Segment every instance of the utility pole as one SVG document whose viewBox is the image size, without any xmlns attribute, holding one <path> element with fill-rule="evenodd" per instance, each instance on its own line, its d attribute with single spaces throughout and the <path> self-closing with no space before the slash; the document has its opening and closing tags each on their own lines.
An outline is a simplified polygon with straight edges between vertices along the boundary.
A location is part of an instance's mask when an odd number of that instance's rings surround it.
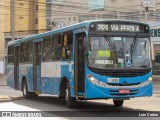
<svg viewBox="0 0 160 120">
<path fill-rule="evenodd" d="M 145 22 L 146 24 L 148 20 L 148 16 L 149 8 L 148 7 L 145 7 Z"/>
<path fill-rule="evenodd" d="M 12 40 L 15 40 L 15 0 L 11 0 L 11 28 Z"/>
</svg>

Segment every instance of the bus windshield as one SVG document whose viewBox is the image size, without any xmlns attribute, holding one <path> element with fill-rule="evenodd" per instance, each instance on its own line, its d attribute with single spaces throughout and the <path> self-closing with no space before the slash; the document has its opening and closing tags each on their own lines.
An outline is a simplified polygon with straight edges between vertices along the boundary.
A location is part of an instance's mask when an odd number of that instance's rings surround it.
<svg viewBox="0 0 160 120">
<path fill-rule="evenodd" d="M 104 37 L 90 37 L 89 42 L 88 61 L 88 63 L 89 67 L 101 69 L 122 69 L 126 68 L 133 69 L 138 69 L 149 68 L 150 66 L 150 42 L 149 38 L 141 37 L 110 37 L 106 36 Z"/>
</svg>

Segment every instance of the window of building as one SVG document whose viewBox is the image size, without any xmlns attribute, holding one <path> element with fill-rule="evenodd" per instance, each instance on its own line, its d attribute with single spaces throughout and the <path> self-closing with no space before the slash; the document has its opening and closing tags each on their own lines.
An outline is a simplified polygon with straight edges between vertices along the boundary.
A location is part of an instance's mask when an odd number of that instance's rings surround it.
<svg viewBox="0 0 160 120">
<path fill-rule="evenodd" d="M 73 17 L 73 21 L 76 21 L 76 17 Z"/>
<path fill-rule="evenodd" d="M 38 9 L 38 5 L 36 5 L 36 11 L 38 11 L 39 7 Z"/>
<path fill-rule="evenodd" d="M 157 9 L 156 12 L 156 20 L 159 21 L 160 21 L 160 9 Z"/>
<path fill-rule="evenodd" d="M 63 41 L 62 44 L 63 42 L 62 47 L 63 45 L 62 52 L 62 59 L 66 60 L 69 59 L 67 60 L 71 59 L 72 54 L 73 42 L 73 36 L 72 32 L 66 32 L 68 33 L 64 33 L 63 37 Z"/>
<path fill-rule="evenodd" d="M 13 64 L 14 62 L 14 47 L 13 46 L 9 46 L 8 49 L 8 64 Z"/>
<path fill-rule="evenodd" d="M 38 24 L 38 18 L 35 18 L 35 24 Z"/>
<path fill-rule="evenodd" d="M 51 61 L 52 59 L 52 55 L 51 57 L 52 51 L 52 41 L 51 36 L 47 36 L 49 37 L 45 37 L 43 40 L 43 61 Z"/>
<path fill-rule="evenodd" d="M 69 22 L 71 22 L 71 17 L 69 17 Z"/>
<path fill-rule="evenodd" d="M 25 18 L 21 16 L 20 18 L 19 16 L 19 19 L 23 19 Z"/>
<path fill-rule="evenodd" d="M 20 6 L 24 5 L 24 3 L 19 3 Z"/>
</svg>

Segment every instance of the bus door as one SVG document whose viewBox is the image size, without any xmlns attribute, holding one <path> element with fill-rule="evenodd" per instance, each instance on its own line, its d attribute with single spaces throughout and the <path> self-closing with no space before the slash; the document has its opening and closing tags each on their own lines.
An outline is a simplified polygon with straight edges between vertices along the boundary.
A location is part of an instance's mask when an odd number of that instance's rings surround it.
<svg viewBox="0 0 160 120">
<path fill-rule="evenodd" d="M 15 89 L 19 89 L 19 46 L 16 46 L 14 50 L 15 51 L 14 62 L 14 83 L 15 83 L 14 87 Z"/>
<path fill-rule="evenodd" d="M 78 96 L 82 96 L 84 92 L 85 80 L 85 67 L 84 52 L 84 40 L 86 35 L 84 34 L 86 33 L 79 33 L 75 34 L 75 47 L 74 60 L 75 58 L 74 65 L 75 63 L 74 69 L 75 71 L 74 72 L 75 88 L 75 95 Z"/>
<path fill-rule="evenodd" d="M 34 68 L 33 66 L 34 71 L 33 69 L 34 76 L 33 79 L 34 77 L 33 83 L 33 87 L 34 91 L 40 92 L 41 90 L 41 63 L 42 49 L 42 42 L 35 42 L 34 45 L 34 66 L 33 64 Z"/>
</svg>

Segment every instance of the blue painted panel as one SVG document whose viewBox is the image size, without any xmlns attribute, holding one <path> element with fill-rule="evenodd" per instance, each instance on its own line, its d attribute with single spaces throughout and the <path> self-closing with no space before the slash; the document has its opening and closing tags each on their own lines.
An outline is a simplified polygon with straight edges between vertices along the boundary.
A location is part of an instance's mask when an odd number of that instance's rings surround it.
<svg viewBox="0 0 160 120">
<path fill-rule="evenodd" d="M 69 84 L 70 84 L 71 96 L 75 96 L 75 93 L 74 93 L 74 69 L 73 68 L 75 67 L 73 65 L 70 65 L 70 68 L 69 65 L 63 65 L 61 66 L 61 75 L 63 77 L 64 76 L 67 77 L 67 79 L 69 80 Z M 73 64 L 73 61 L 72 61 Z M 70 64 L 71 64 L 71 63 Z"/>
<path fill-rule="evenodd" d="M 14 66 L 7 66 L 7 85 L 13 88 L 14 88 Z"/>
<path fill-rule="evenodd" d="M 21 66 L 20 64 L 19 69 L 19 87 L 22 88 L 21 84 L 22 86 L 22 80 L 23 76 L 25 76 L 27 80 L 28 86 L 28 91 L 33 92 L 33 65 L 28 65 L 26 64 L 25 66 Z M 26 73 L 21 72 L 24 71 L 21 69 L 26 68 Z"/>
<path fill-rule="evenodd" d="M 42 93 L 47 94 L 55 95 L 59 95 L 59 88 L 60 82 L 60 78 L 55 78 L 47 77 L 43 77 L 42 80 Z"/>
</svg>

